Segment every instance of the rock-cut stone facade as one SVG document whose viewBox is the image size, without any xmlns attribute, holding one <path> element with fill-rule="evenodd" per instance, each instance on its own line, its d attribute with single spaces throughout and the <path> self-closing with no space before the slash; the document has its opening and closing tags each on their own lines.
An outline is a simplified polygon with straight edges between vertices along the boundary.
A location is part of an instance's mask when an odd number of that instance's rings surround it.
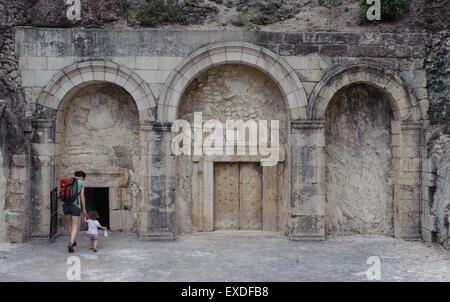
<svg viewBox="0 0 450 302">
<path fill-rule="evenodd" d="M 25 217 L 30 227 L 20 229 L 12 225 L 14 214 L 6 204 L 4 233 L 11 239 L 48 236 L 50 191 L 57 186 L 59 180 L 82 168 L 87 174 L 87 187 L 108 189 L 108 214 L 111 229 L 135 233 L 142 239 L 171 240 L 187 232 L 247 229 L 282 233 L 292 240 L 321 240 L 329 236 L 345 234 L 379 234 L 405 238 L 432 238 L 436 230 L 422 223 L 433 216 L 428 198 L 434 186 L 428 179 L 427 149 L 424 145 L 424 131 L 428 126 L 428 110 L 427 81 L 423 63 L 425 54 L 424 35 L 419 33 L 394 34 L 382 33 L 284 33 L 228 31 L 40 29 L 21 27 L 15 29 L 15 46 L 19 69 L 26 98 L 26 119 L 30 121 L 27 160 L 13 162 L 13 167 L 27 166 L 12 176 L 32 182 L 29 190 L 31 214 Z M 247 156 L 174 156 L 171 147 L 173 122 L 179 119 L 191 120 L 194 112 L 202 112 L 205 119 L 280 119 L 280 142 L 282 151 L 279 163 L 271 167 L 261 166 L 258 159 Z M 0 186 L 6 185 L 0 176 Z"/>
</svg>

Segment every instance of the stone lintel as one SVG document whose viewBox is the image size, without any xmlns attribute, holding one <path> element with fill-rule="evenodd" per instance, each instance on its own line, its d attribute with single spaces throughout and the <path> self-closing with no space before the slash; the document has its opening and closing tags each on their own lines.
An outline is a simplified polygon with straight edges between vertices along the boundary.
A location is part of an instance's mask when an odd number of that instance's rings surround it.
<svg viewBox="0 0 450 302">
<path fill-rule="evenodd" d="M 55 121 L 52 119 L 41 119 L 37 118 L 39 119 L 33 119 L 31 123 L 32 123 L 33 128 L 51 128 L 55 126 Z"/>
</svg>

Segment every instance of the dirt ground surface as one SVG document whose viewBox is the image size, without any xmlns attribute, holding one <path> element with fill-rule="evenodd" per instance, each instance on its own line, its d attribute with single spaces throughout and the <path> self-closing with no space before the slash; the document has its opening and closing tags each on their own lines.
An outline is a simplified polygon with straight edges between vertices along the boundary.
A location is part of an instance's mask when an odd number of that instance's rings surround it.
<svg viewBox="0 0 450 302">
<path fill-rule="evenodd" d="M 186 235 L 173 242 L 156 242 L 140 241 L 135 236 L 115 233 L 104 239 L 101 234 L 98 253 L 90 252 L 87 236 L 83 233 L 79 238 L 75 253 L 71 254 L 67 252 L 68 237 L 60 236 L 53 244 L 46 240 L 35 240 L 22 244 L 0 246 L 0 281 L 67 281 L 66 273 L 70 265 L 66 264 L 68 256 L 77 256 L 81 263 L 81 281 L 219 281 L 223 282 L 240 281 L 369 281 L 366 272 L 372 265 L 366 264 L 369 256 L 377 256 L 380 260 L 381 281 L 450 281 L 450 253 L 438 246 L 418 241 L 408 241 L 380 236 L 356 236 L 340 237 L 320 242 L 295 242 L 279 236 L 257 236 L 240 232 L 228 232 L 224 231 L 197 235 Z"/>
</svg>

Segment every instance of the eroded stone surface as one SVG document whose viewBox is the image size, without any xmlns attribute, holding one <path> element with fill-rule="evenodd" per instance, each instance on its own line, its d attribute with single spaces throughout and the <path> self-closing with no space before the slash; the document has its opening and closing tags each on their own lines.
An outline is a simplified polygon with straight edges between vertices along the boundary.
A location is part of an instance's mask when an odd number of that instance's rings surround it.
<svg viewBox="0 0 450 302">
<path fill-rule="evenodd" d="M 336 93 L 327 110 L 326 135 L 326 162 L 327 166 L 326 189 L 327 194 L 326 213 L 326 229 L 328 234 L 370 234 L 393 235 L 393 193 L 392 156 L 390 145 L 391 139 L 390 123 L 392 114 L 389 103 L 380 93 L 377 89 L 363 84 L 355 84 L 347 87 Z"/>
<path fill-rule="evenodd" d="M 3 153 L 1 149 L 0 152 L 0 192 L 2 192 L 0 195 L 0 242 L 2 242 L 6 241 L 6 235 L 5 216 L 5 194 L 2 193 L 7 191 L 6 190 L 7 179 L 4 172 L 3 165 Z"/>
</svg>

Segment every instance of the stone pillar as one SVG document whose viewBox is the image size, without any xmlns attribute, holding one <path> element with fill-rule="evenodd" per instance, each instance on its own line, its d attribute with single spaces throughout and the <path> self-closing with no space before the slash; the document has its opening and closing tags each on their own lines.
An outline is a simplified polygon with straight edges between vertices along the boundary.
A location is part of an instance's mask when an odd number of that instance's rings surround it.
<svg viewBox="0 0 450 302">
<path fill-rule="evenodd" d="M 7 184 L 4 197 L 5 201 L 4 208 L 6 209 L 4 219 L 6 230 L 7 240 L 10 242 L 24 242 L 30 237 L 30 222 L 31 218 L 29 189 L 29 170 L 28 172 L 29 163 L 26 155 L 21 154 L 12 156 L 11 172 Z M 0 212 L 1 213 L 3 209 Z"/>
<path fill-rule="evenodd" d="M 432 212 L 432 207 L 436 192 L 436 169 L 431 158 L 428 158 L 427 143 L 427 139 L 425 136 L 425 131 L 422 130 L 421 139 L 421 144 L 420 148 L 421 152 L 421 201 L 421 231 L 422 239 L 428 242 L 435 242 L 437 238 L 437 221 L 436 217 Z M 422 129 L 426 129 L 429 123 L 428 121 L 425 121 Z"/>
<path fill-rule="evenodd" d="M 393 168 L 394 178 L 394 237 L 399 238 L 417 239 L 421 238 L 421 167 L 422 156 L 421 155 L 421 143 L 422 122 L 392 121 Z"/>
<path fill-rule="evenodd" d="M 148 232 L 149 227 L 150 193 L 149 195 L 150 189 L 150 170 L 149 168 L 151 156 L 150 151 L 150 145 L 151 141 L 150 134 L 152 128 L 147 123 L 141 122 L 139 133 L 139 147 L 140 145 L 139 153 L 140 157 L 139 168 L 139 179 L 141 192 L 140 193 L 140 198 L 138 207 L 138 211 L 137 232 L 139 237 L 145 236 Z"/>
<path fill-rule="evenodd" d="M 290 145 L 291 145 L 290 164 L 291 183 L 290 190 L 290 209 L 289 238 L 292 240 L 323 240 L 325 236 L 325 138 L 324 121 L 320 120 L 299 120 L 291 122 Z"/>
<path fill-rule="evenodd" d="M 175 157 L 171 151 L 171 142 L 173 134 L 171 131 L 171 123 L 152 122 L 150 126 L 149 138 L 150 140 L 150 155 L 148 167 L 149 183 L 149 188 L 148 197 L 149 201 L 148 214 L 148 228 L 146 233 L 140 232 L 140 238 L 147 240 L 175 240 Z"/>
<path fill-rule="evenodd" d="M 36 119 L 32 121 L 33 130 L 33 136 L 31 140 L 31 181 L 32 185 L 31 190 L 32 217 L 31 230 L 32 237 L 37 238 L 47 238 L 49 235 L 50 221 L 50 191 L 55 188 L 54 179 L 55 155 L 55 146 L 54 142 L 55 134 L 55 124 L 54 120 L 46 119 Z"/>
</svg>

